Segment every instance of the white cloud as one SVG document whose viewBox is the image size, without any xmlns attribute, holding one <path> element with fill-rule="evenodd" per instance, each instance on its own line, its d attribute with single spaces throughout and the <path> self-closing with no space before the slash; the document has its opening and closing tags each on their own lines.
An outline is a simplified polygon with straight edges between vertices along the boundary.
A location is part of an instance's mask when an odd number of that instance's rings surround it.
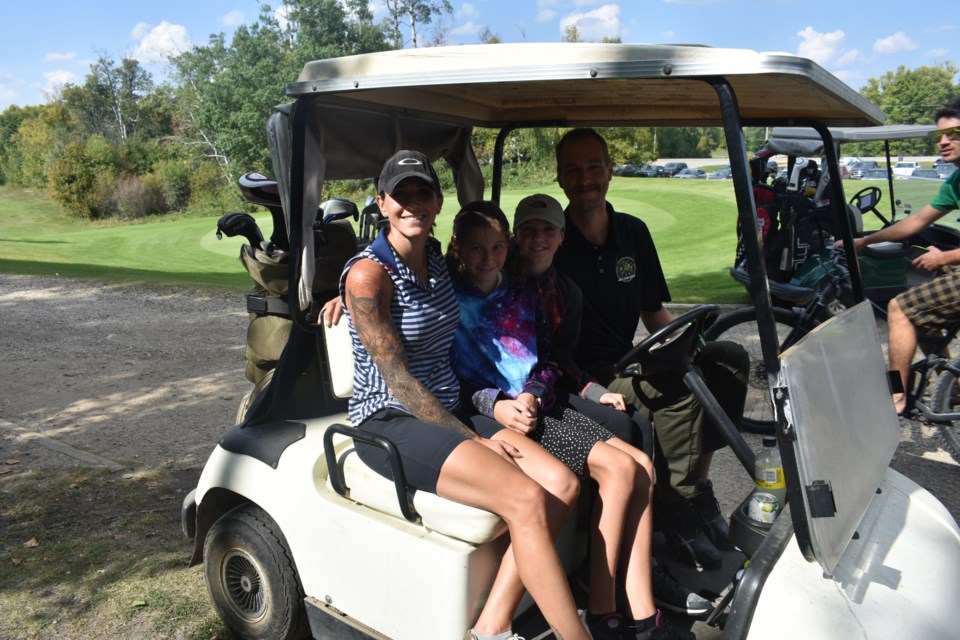
<svg viewBox="0 0 960 640">
<path fill-rule="evenodd" d="M 58 62 L 71 61 L 75 59 L 77 55 L 76 52 L 59 53 L 55 52 L 51 52 L 46 54 L 45 61 L 54 62 Z"/>
<path fill-rule="evenodd" d="M 796 34 L 801 39 L 798 48 L 798 55 L 808 58 L 822 65 L 830 64 L 843 54 L 845 34 L 841 29 L 828 33 L 817 32 L 813 27 L 809 26 Z"/>
<path fill-rule="evenodd" d="M 55 71 L 43 73 L 44 85 L 42 89 L 43 94 L 49 98 L 59 94 L 64 85 L 75 82 L 78 78 L 74 73 L 63 70 L 55 70 Z"/>
<path fill-rule="evenodd" d="M 672 39 L 676 36 L 676 32 L 671 30 L 666 31 L 662 32 L 662 37 L 666 39 Z"/>
<path fill-rule="evenodd" d="M 950 54 L 950 50 L 946 48 L 936 48 L 928 51 L 924 53 L 924 57 L 932 58 L 937 59 L 941 59 Z"/>
<path fill-rule="evenodd" d="M 464 3 L 456 12 L 456 18 L 470 21 L 480 17 L 480 12 L 472 3 Z"/>
<path fill-rule="evenodd" d="M 622 24 L 619 17 L 620 9 L 619 5 L 608 4 L 588 12 L 570 14 L 560 20 L 560 31 L 561 35 L 570 27 L 576 25 L 582 39 L 586 41 L 600 40 L 606 37 L 619 37 L 622 32 Z"/>
<path fill-rule="evenodd" d="M 474 36 L 478 33 L 481 27 L 471 21 L 464 24 L 451 29 L 450 33 L 457 36 L 461 35 Z"/>
<path fill-rule="evenodd" d="M 279 27 L 285 30 L 289 24 L 288 15 L 288 7 L 284 4 L 274 10 L 274 16 L 278 21 Z"/>
<path fill-rule="evenodd" d="M 925 33 L 938 33 L 951 31 L 957 28 L 952 24 L 945 24 L 939 26 L 926 28 L 922 31 Z"/>
<path fill-rule="evenodd" d="M 231 11 L 223 16 L 222 23 L 226 26 L 236 26 L 240 25 L 244 23 L 244 16 L 242 12 L 238 11 Z"/>
<path fill-rule="evenodd" d="M 153 27 L 145 23 L 138 23 L 131 34 L 132 39 L 140 40 L 131 55 L 143 64 L 153 64 L 163 62 L 172 56 L 175 56 L 190 49 L 192 43 L 187 29 L 181 25 L 175 25 L 164 21 Z"/>
<path fill-rule="evenodd" d="M 716 4 L 720 1 L 718 0 L 663 0 L 665 4 L 682 5 L 700 5 L 698 6 Z"/>
<path fill-rule="evenodd" d="M 876 40 L 873 46 L 874 51 L 878 53 L 898 53 L 913 50 L 917 48 L 917 46 L 908 35 L 901 31 L 899 31 L 887 37 Z"/>
<path fill-rule="evenodd" d="M 837 58 L 836 63 L 839 66 L 847 66 L 855 63 L 863 59 L 858 49 L 855 49 L 845 52 Z"/>
<path fill-rule="evenodd" d="M 19 92 L 16 87 L 20 84 L 12 73 L 4 69 L 0 69 L 0 108 L 3 108 L 10 104 L 14 103 L 19 97 Z"/>
<path fill-rule="evenodd" d="M 544 10 L 538 11 L 535 18 L 538 23 L 543 23 L 552 21 L 556 17 L 557 13 L 556 11 L 546 9 Z"/>
</svg>

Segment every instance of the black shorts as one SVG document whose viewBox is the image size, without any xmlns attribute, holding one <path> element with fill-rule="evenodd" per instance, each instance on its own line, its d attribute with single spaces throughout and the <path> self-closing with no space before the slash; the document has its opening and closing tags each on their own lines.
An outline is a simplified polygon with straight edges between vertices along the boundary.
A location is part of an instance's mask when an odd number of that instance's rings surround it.
<svg viewBox="0 0 960 640">
<path fill-rule="evenodd" d="M 448 456 L 459 444 L 472 438 L 449 428 L 422 421 L 401 410 L 390 408 L 376 412 L 356 428 L 371 434 L 380 436 L 392 442 L 399 453 L 404 475 L 409 487 L 434 493 L 441 469 Z M 355 441 L 357 452 L 361 460 L 380 475 L 392 480 L 393 476 L 386 451 L 378 447 Z M 492 420 L 483 418 L 472 425 L 484 437 L 495 434 L 502 427 Z"/>
</svg>

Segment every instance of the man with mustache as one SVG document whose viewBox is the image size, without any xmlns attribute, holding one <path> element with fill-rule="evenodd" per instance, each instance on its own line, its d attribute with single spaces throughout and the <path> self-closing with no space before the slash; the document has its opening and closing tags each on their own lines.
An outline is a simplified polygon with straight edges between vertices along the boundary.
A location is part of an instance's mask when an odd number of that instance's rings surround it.
<svg viewBox="0 0 960 640">
<path fill-rule="evenodd" d="M 651 333 L 674 319 L 662 304 L 671 300 L 654 244 L 646 224 L 637 217 L 616 211 L 606 200 L 613 166 L 605 139 L 593 129 L 581 128 L 567 132 L 556 147 L 558 181 L 570 203 L 565 212 L 566 238 L 556 255 L 556 267 L 571 277 L 582 290 L 584 303 L 580 339 L 575 356 L 580 365 L 611 392 L 619 393 L 652 419 L 656 436 L 657 502 L 653 513 L 673 552 L 684 562 L 710 570 L 722 565 L 721 549 L 733 549 L 724 520 L 713 493 L 709 472 L 713 453 L 727 444 L 678 375 L 671 373 L 632 379 L 615 379 L 612 366 L 632 347 L 639 321 Z M 749 362 L 744 348 L 729 342 L 711 342 L 695 360 L 712 392 L 736 425 L 742 418 Z"/>
</svg>

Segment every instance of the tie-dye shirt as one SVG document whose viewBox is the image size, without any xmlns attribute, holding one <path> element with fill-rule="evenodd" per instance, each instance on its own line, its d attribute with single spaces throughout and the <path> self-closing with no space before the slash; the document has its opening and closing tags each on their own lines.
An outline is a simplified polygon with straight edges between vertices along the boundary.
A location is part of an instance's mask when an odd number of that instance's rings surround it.
<svg viewBox="0 0 960 640">
<path fill-rule="evenodd" d="M 475 405 L 482 414 L 492 415 L 493 402 L 502 394 L 514 399 L 523 391 L 540 398 L 543 410 L 549 410 L 554 403 L 553 386 L 557 378 L 557 370 L 545 360 L 545 326 L 539 294 L 534 283 L 523 284 L 505 274 L 492 293 L 485 294 L 458 273 L 453 276 L 454 289 L 461 309 L 461 320 L 455 336 L 455 368 L 466 393 L 471 393 Z"/>
</svg>

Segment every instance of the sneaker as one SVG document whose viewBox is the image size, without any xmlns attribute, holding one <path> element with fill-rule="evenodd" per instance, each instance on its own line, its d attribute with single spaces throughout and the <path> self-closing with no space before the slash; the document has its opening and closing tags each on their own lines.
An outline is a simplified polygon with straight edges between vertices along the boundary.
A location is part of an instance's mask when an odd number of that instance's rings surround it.
<svg viewBox="0 0 960 640">
<path fill-rule="evenodd" d="M 497 640 L 525 640 L 523 637 L 511 631 L 503 632 L 509 635 L 499 635 L 493 637 Z M 478 640 L 478 637 L 472 628 L 465 634 L 464 640 Z"/>
<path fill-rule="evenodd" d="M 729 538 L 729 527 L 721 512 L 713 491 L 712 481 L 708 480 L 706 483 L 698 485 L 699 493 L 691 502 L 703 531 L 717 549 L 730 551 L 736 548 Z"/>
<path fill-rule="evenodd" d="M 675 629 L 669 626 L 663 618 L 661 610 L 657 610 L 655 620 L 652 626 L 646 625 L 642 626 L 634 624 L 628 627 L 627 632 L 623 637 L 627 640 L 695 640 L 695 636 L 692 632 Z"/>
<path fill-rule="evenodd" d="M 625 640 L 629 637 L 623 634 L 627 629 L 622 617 L 619 613 L 611 613 L 606 615 L 592 625 L 587 622 L 587 610 L 580 610 L 580 617 L 581 621 L 593 640 Z"/>
<path fill-rule="evenodd" d="M 659 608 L 696 618 L 705 617 L 713 608 L 713 603 L 676 581 L 666 568 L 655 562 L 652 568 L 653 594 L 655 603 Z"/>
<path fill-rule="evenodd" d="M 660 520 L 660 527 L 666 539 L 668 546 L 677 558 L 683 562 L 701 570 L 717 570 L 723 565 L 723 558 L 720 552 L 703 532 L 691 501 L 683 501 L 678 503 L 660 504 L 655 507 L 654 516 Z"/>
</svg>

